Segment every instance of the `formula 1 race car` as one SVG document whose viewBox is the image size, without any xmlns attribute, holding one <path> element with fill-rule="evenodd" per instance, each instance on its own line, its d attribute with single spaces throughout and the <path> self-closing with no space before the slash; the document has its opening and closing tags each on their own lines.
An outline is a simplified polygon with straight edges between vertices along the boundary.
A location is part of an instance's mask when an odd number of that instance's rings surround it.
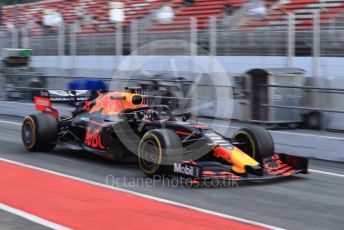
<svg viewBox="0 0 344 230">
<path fill-rule="evenodd" d="M 229 180 L 257 180 L 284 177 L 300 173 L 306 174 L 308 170 L 308 159 L 274 152 L 274 144 L 270 133 L 262 127 L 256 126 L 249 126 L 241 128 L 230 138 L 217 133 L 206 125 L 188 121 L 190 117 L 185 115 L 182 119 L 177 119 L 166 105 L 145 105 L 146 100 L 149 96 L 140 94 L 139 88 L 130 88 L 123 92 L 112 92 L 102 93 L 84 90 L 69 91 L 65 90 L 46 90 L 41 92 L 41 96 L 34 98 L 36 109 L 43 113 L 26 116 L 23 122 L 22 129 L 22 139 L 27 151 L 48 151 L 53 149 L 57 144 L 71 149 L 88 151 L 107 158 L 119 161 L 130 155 L 136 155 L 141 169 L 147 176 L 165 175 L 199 183 L 212 179 Z M 63 102 L 74 103 L 75 109 L 69 117 L 59 115 L 58 111 L 52 107 L 52 102 Z"/>
</svg>

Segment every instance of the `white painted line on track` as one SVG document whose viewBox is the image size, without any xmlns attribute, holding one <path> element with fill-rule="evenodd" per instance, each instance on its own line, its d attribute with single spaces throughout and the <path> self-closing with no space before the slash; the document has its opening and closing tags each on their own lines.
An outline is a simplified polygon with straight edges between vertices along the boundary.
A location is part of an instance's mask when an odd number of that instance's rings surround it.
<svg viewBox="0 0 344 230">
<path fill-rule="evenodd" d="M 26 212 L 20 210 L 9 206 L 2 203 L 0 203 L 0 209 L 9 212 L 13 214 L 21 217 L 36 223 L 47 227 L 52 229 L 63 230 L 70 230 L 70 228 L 68 228 L 50 221 L 43 219 L 39 217 Z"/>
<path fill-rule="evenodd" d="M 0 119 L 0 123 L 10 124 L 15 125 L 23 125 L 21 123 L 17 122 L 13 122 L 1 120 Z"/>
<path fill-rule="evenodd" d="M 189 209 L 208 214 L 240 222 L 245 223 L 256 226 L 258 226 L 270 229 L 283 230 L 280 228 L 262 223 L 245 219 L 213 211 L 177 202 L 157 197 L 125 189 L 100 183 L 77 177 L 45 169 L 30 165 L 10 160 L 2 158 L 0 158 L 0 161 L 2 161 L 13 164 L 36 170 L 52 174 L 66 178 L 78 181 L 97 186 L 110 189 L 117 191 L 122 192 L 141 197 L 153 200 L 172 205 Z"/>
<path fill-rule="evenodd" d="M 292 132 L 280 131 L 276 131 L 272 130 L 269 132 L 276 133 L 292 135 L 306 136 L 310 137 L 314 137 L 328 139 L 336 140 L 340 140 L 344 141 L 344 138 L 342 137 L 336 137 L 320 135 L 311 134 L 301 133 Z"/>
<path fill-rule="evenodd" d="M 312 172 L 328 175 L 342 177 L 344 177 L 344 174 L 340 174 L 334 173 L 318 170 L 313 169 L 309 169 L 310 172 Z M 16 122 L 12 122 L 1 120 L 0 119 L 0 123 L 3 123 L 15 125 L 23 125 L 20 123 Z M 240 128 L 238 127 L 232 127 L 235 128 Z M 285 132 L 286 133 L 290 134 L 291 133 Z"/>
<path fill-rule="evenodd" d="M 341 174 L 329 172 L 318 170 L 313 169 L 309 169 L 310 172 L 312 172 L 326 175 L 335 176 L 344 178 L 344 174 Z"/>
</svg>

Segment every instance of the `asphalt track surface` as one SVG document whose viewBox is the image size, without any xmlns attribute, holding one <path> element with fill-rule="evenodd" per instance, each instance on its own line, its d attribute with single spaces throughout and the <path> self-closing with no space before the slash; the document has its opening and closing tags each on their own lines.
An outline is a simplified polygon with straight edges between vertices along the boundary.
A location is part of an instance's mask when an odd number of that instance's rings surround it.
<svg viewBox="0 0 344 230">
<path fill-rule="evenodd" d="M 50 228 L 48 228 L 39 224 L 32 222 L 22 217 L 20 217 L 11 213 L 4 211 L 0 209 L 0 227 L 1 229 L 10 230 L 25 230 L 29 229 L 42 230 L 46 230 Z"/>
<path fill-rule="evenodd" d="M 232 188 L 189 188 L 181 186 L 168 186 L 162 182 L 158 182 L 153 185 L 140 183 L 132 184 L 128 180 L 145 178 L 135 161 L 118 164 L 92 155 L 84 152 L 76 152 L 58 148 L 52 152 L 30 153 L 23 148 L 20 138 L 20 126 L 21 118 L 0 116 L 0 120 L 5 122 L 0 122 L 0 158 L 6 159 L 69 175 L 105 184 L 108 178 L 123 178 L 110 185 L 141 193 L 205 209 L 287 229 L 342 229 L 344 222 L 342 217 L 344 210 L 344 164 L 328 161 L 310 160 L 310 168 L 319 171 L 306 175 L 299 175 L 282 180 L 260 183 L 242 183 Z M 5 212 L 0 212 L 0 229 L 11 229 L 12 224 L 8 224 L 13 220 L 14 224 L 20 226 L 28 226 L 25 220 Z M 8 217 L 6 222 L 2 221 L 4 214 Z M 327 171 L 329 174 L 322 173 Z"/>
</svg>

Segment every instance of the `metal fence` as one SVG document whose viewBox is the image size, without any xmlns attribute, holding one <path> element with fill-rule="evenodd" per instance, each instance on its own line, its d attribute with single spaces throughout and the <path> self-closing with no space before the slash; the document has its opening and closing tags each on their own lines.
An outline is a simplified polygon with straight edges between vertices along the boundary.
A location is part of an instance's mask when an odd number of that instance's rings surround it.
<svg viewBox="0 0 344 230">
<path fill-rule="evenodd" d="M 88 34 L 78 33 L 77 28 L 73 25 L 64 25 L 56 29 L 46 28 L 34 33 L 28 28 L 12 29 L 0 29 L 0 48 L 19 47 L 31 48 L 35 55 L 114 55 L 122 54 L 127 55 L 136 49 L 146 44 L 156 41 L 168 41 L 171 43 L 162 48 L 147 50 L 147 55 L 189 55 L 192 50 L 187 47 L 176 47 L 172 40 L 181 40 L 189 43 L 195 43 L 203 50 L 208 51 L 212 51 L 214 55 L 223 56 L 308 56 L 316 55 L 331 57 L 344 57 L 344 23 L 336 22 L 326 26 L 315 25 L 318 21 L 315 15 L 313 30 L 299 31 L 294 28 L 294 18 L 288 21 L 284 27 L 265 27 L 250 29 L 230 27 L 223 23 L 223 19 L 215 18 L 209 18 L 208 28 L 197 30 L 197 22 L 195 18 L 190 18 L 189 28 L 181 32 L 153 32 L 146 28 L 142 28 L 138 22 L 133 21 L 129 27 L 122 27 L 122 25 L 110 25 L 117 28 L 116 32 L 110 33 L 98 33 Z"/>
<path fill-rule="evenodd" d="M 261 31 L 243 32 L 239 30 L 234 30 L 228 31 L 224 30 L 216 31 L 217 44 L 216 51 L 217 55 L 222 56 L 232 55 L 235 56 L 283 56 L 287 55 L 288 43 L 288 31 Z M 116 54 L 116 34 L 103 33 L 105 34 L 96 34 L 76 36 L 76 55 L 112 55 Z M 344 57 L 344 30 L 321 30 L 321 56 Z M 50 34 L 49 35 L 35 36 L 29 37 L 29 47 L 21 46 L 33 50 L 35 55 L 58 55 L 58 50 L 59 36 Z M 296 41 L 295 46 L 295 56 L 312 56 L 312 31 L 298 31 L 295 36 Z M 161 40 L 169 40 L 173 39 L 178 40 L 190 41 L 190 36 L 186 33 L 174 33 L 172 37 L 170 33 L 160 33 L 148 34 L 140 33 L 138 37 L 138 42 L 136 46 L 138 47 L 151 42 Z M 172 42 L 166 49 L 153 49 L 147 54 L 162 55 L 185 55 L 189 54 L 189 50 L 176 50 Z M 209 50 L 209 30 L 197 32 L 197 45 L 205 50 Z M 12 33 L 8 32 L 0 34 L 0 48 L 6 48 L 15 47 Z M 122 50 L 122 54 L 129 54 L 132 46 L 130 39 L 124 39 Z M 72 35 L 65 35 L 65 51 L 64 55 L 70 55 L 71 39 Z M 130 38 L 130 33 L 121 35 L 126 38 Z"/>
</svg>

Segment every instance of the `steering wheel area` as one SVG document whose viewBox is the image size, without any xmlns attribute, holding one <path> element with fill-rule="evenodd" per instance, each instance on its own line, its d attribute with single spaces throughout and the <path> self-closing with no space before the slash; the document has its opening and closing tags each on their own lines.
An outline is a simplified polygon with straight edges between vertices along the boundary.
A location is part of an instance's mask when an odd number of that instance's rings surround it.
<svg viewBox="0 0 344 230">
<path fill-rule="evenodd" d="M 158 105 L 154 106 L 149 106 L 134 108 L 127 109 L 123 110 L 120 114 L 120 116 L 128 120 L 136 119 L 137 120 L 161 121 L 176 121 L 176 120 L 174 116 L 168 106 L 162 105 Z"/>
<path fill-rule="evenodd" d="M 159 113 L 157 111 L 153 110 L 145 110 L 147 111 L 143 111 L 144 120 L 155 121 L 159 121 L 160 119 Z"/>
</svg>

